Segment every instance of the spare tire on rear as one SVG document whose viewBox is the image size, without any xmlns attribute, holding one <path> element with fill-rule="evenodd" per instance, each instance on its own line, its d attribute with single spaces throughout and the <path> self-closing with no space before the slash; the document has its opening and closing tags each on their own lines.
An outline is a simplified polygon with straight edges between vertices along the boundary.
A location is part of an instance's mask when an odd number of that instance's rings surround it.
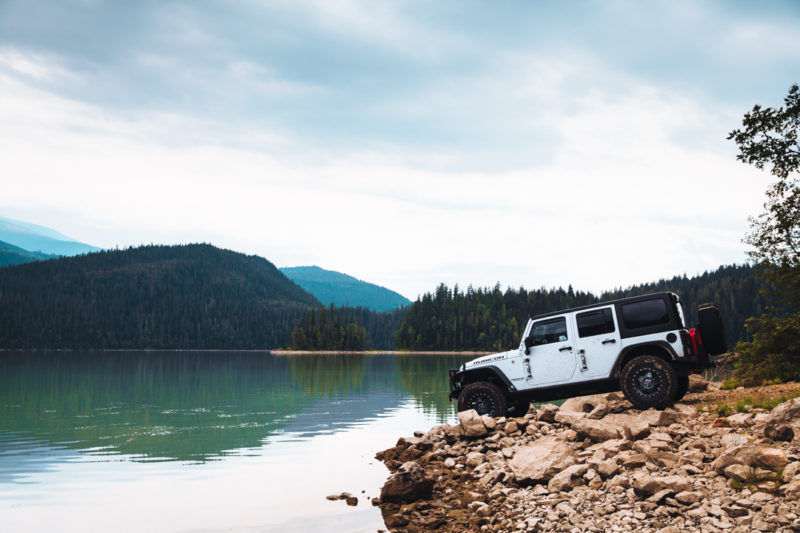
<svg viewBox="0 0 800 533">
<path fill-rule="evenodd" d="M 698 317 L 699 323 L 698 327 L 702 343 L 706 351 L 711 355 L 719 355 L 728 352 L 721 316 L 718 308 L 712 303 L 703 304 L 698 307 Z"/>
</svg>

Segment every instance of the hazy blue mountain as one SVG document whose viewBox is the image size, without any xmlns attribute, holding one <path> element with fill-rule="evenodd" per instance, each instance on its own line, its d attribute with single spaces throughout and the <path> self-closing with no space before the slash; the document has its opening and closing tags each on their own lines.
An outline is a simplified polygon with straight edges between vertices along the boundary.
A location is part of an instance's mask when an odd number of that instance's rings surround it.
<svg viewBox="0 0 800 533">
<path fill-rule="evenodd" d="M 50 228 L 8 218 L 0 217 L 0 241 L 4 242 L 31 252 L 40 252 L 44 254 L 71 256 L 102 250 L 100 248 L 79 242 Z"/>
<path fill-rule="evenodd" d="M 45 254 L 37 252 L 31 252 L 5 242 L 0 241 L 0 267 L 13 265 L 54 258 L 58 256 Z"/>
<path fill-rule="evenodd" d="M 320 268 L 316 266 L 302 266 L 300 267 L 285 267 L 280 269 L 285 275 L 304 289 L 312 294 L 322 303 L 327 306 L 332 303 L 337 306 L 363 307 L 378 311 L 388 311 L 410 305 L 411 301 L 396 292 L 380 286 L 360 280 L 345 274 Z"/>
</svg>

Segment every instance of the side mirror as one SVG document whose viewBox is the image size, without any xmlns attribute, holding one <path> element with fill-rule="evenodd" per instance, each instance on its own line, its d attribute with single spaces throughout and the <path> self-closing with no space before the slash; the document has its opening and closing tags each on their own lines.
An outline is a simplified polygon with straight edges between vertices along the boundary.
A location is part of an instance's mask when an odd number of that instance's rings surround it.
<svg viewBox="0 0 800 533">
<path fill-rule="evenodd" d="M 534 342 L 531 336 L 524 339 L 525 353 L 525 355 L 530 355 L 530 348 L 533 346 Z"/>
</svg>

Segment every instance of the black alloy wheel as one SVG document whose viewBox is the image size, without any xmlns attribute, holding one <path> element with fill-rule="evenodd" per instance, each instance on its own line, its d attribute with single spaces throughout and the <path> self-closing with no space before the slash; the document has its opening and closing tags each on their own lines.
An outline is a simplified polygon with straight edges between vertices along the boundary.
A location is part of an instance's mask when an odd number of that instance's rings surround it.
<svg viewBox="0 0 800 533">
<path fill-rule="evenodd" d="M 637 409 L 647 409 L 651 407 L 662 409 L 675 399 L 678 389 L 678 377 L 673 367 L 666 361 L 658 357 L 646 355 L 636 357 L 626 364 L 620 376 L 620 385 L 625 396 Z"/>
<path fill-rule="evenodd" d="M 494 384 L 487 382 L 477 382 L 471 383 L 464 387 L 458 398 L 457 408 L 458 412 L 473 409 L 480 415 L 488 415 L 494 417 L 505 416 L 508 408 L 505 397 L 500 389 Z"/>
</svg>

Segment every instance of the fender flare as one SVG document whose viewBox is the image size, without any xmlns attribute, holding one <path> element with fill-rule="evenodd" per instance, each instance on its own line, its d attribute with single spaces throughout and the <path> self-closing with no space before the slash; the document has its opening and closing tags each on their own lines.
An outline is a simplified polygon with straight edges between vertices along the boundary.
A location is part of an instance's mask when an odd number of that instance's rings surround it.
<svg viewBox="0 0 800 533">
<path fill-rule="evenodd" d="M 488 375 L 494 378 L 503 385 L 507 392 L 516 392 L 516 388 L 505 374 L 497 367 L 493 365 L 487 365 L 467 370 L 459 371 L 455 376 L 457 379 L 468 376 L 485 377 Z M 474 381 L 488 381 L 485 379 L 475 379 Z"/>
<path fill-rule="evenodd" d="M 629 346 L 620 351 L 609 375 L 610 380 L 618 377 L 622 369 L 623 364 L 629 357 L 643 354 L 662 356 L 667 355 L 668 357 L 663 357 L 671 362 L 679 358 L 673 347 L 667 342 L 660 339 L 655 341 L 649 341 L 639 344 Z M 651 352 L 647 353 L 650 348 L 656 348 Z"/>
</svg>

